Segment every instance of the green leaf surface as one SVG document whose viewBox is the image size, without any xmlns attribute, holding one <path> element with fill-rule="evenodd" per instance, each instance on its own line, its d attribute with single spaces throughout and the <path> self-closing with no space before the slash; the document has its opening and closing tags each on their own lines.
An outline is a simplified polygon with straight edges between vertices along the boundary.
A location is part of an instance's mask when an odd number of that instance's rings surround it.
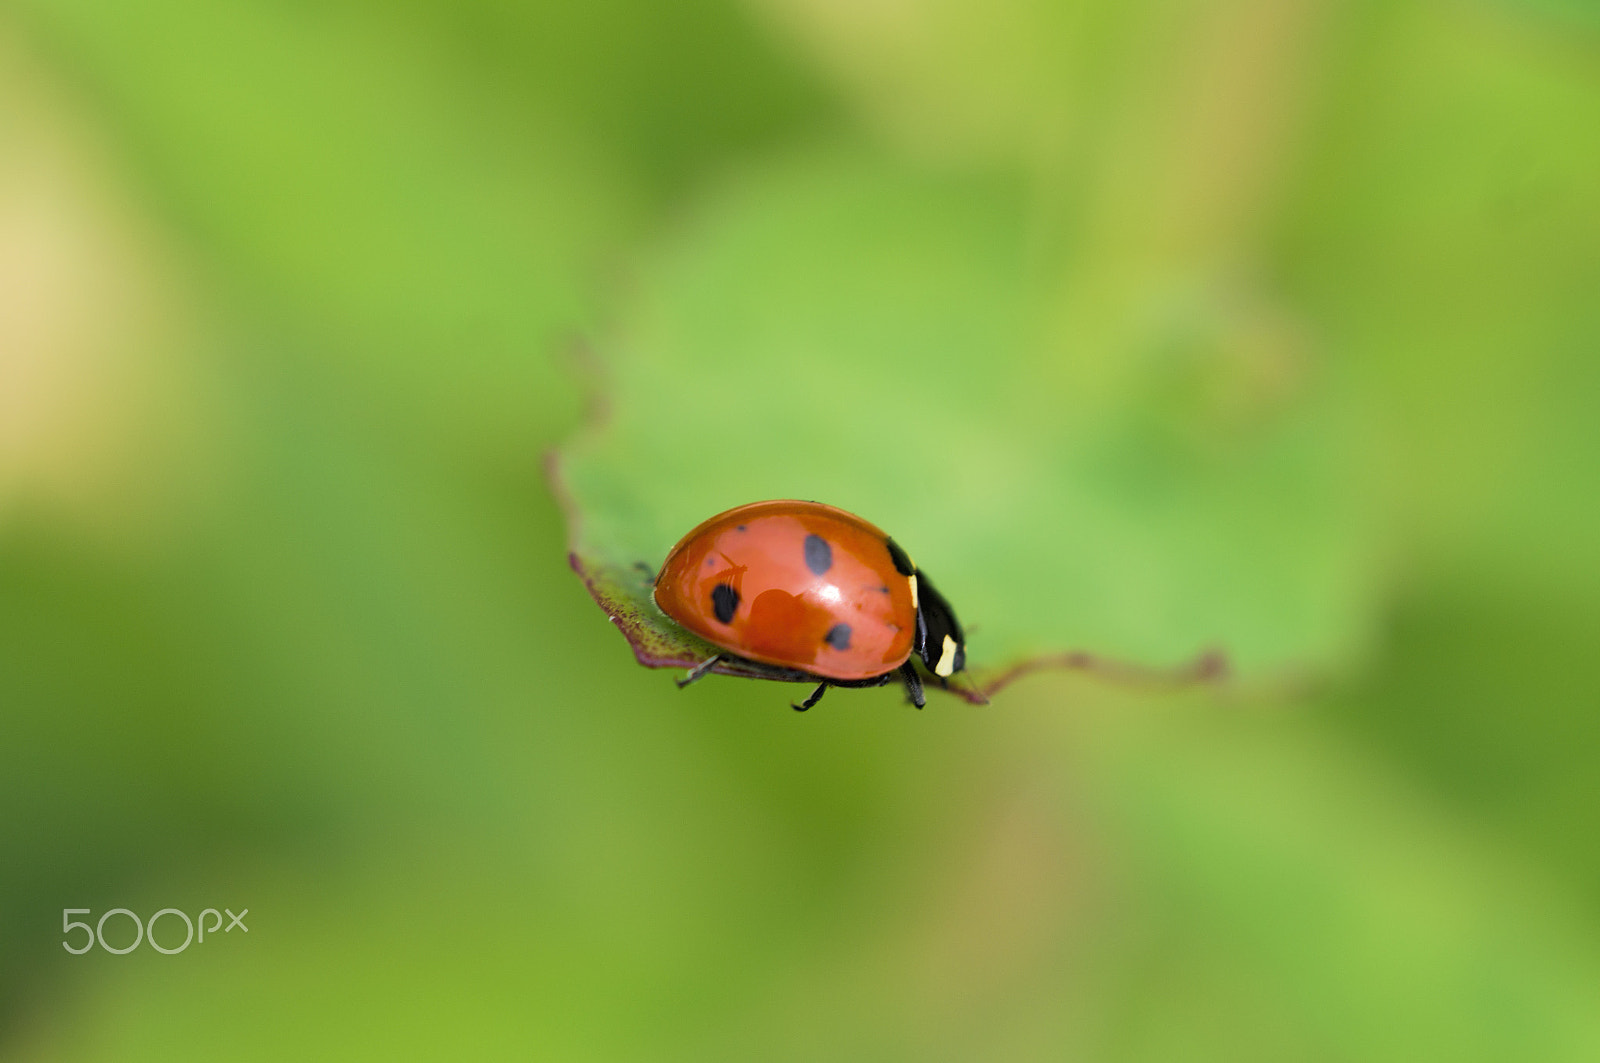
<svg viewBox="0 0 1600 1063">
<path fill-rule="evenodd" d="M 1099 313 L 1062 327 L 1062 275 L 1082 276 L 1093 264 L 1045 262 L 1032 253 L 1029 198 L 1003 180 L 931 176 L 844 154 L 792 156 L 718 190 L 713 209 L 688 217 L 643 264 L 636 293 L 600 349 L 602 402 L 592 424 L 554 457 L 554 478 L 567 498 L 574 565 L 649 665 L 684 665 L 705 655 L 655 610 L 640 565 L 654 568 L 682 535 L 711 514 L 760 498 L 809 498 L 844 507 L 891 531 L 943 590 L 970 629 L 969 660 L 980 683 L 1035 662 L 1104 660 L 1161 670 L 1221 650 L 1242 674 L 1258 677 L 1331 667 L 1360 646 L 1371 610 L 1372 535 L 1361 474 L 1359 419 L 1282 312 L 1260 296 L 1203 276 L 1180 284 L 1151 270 L 1109 282 L 1107 296 L 1126 311 L 1111 329 Z"/>
</svg>

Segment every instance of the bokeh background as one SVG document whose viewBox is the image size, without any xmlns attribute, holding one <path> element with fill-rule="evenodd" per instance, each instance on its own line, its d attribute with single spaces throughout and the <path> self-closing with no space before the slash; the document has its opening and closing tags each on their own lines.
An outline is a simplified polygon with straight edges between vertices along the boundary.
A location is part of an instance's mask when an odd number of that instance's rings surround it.
<svg viewBox="0 0 1600 1063">
<path fill-rule="evenodd" d="M 611 0 L 590 4 L 17 0 L 0 7 L 0 1058 L 23 1060 L 387 1058 L 1030 1060 L 1600 1059 L 1600 16 L 1580 0 L 1101 2 L 906 0 Z M 858 247 L 894 316 L 862 327 L 888 353 L 924 309 L 1008 332 L 993 387 L 958 372 L 959 426 L 873 401 L 920 441 L 962 440 L 959 455 L 908 451 L 898 494 L 870 516 L 959 483 L 948 526 L 985 525 L 1035 566 L 1045 534 L 1007 509 L 1018 497 L 1062 498 L 1051 469 L 1075 469 L 1086 498 L 1148 498 L 1172 462 L 1226 461 L 1284 422 L 1320 477 L 1311 507 L 1244 489 L 1298 477 L 1296 463 L 1236 482 L 1248 547 L 1278 574 L 1242 596 L 1152 503 L 1143 601 L 1189 587 L 1194 608 L 1075 612 L 957 552 L 938 579 L 968 589 L 992 631 L 1039 649 L 1147 647 L 1158 664 L 1209 644 L 1208 580 L 1259 667 L 1224 685 L 1165 692 L 1037 672 L 982 709 L 941 697 L 917 715 L 889 691 L 839 692 L 803 718 L 786 710 L 788 688 L 714 678 L 683 694 L 634 659 L 567 566 L 566 526 L 540 462 L 612 394 L 685 395 L 701 337 L 763 335 L 760 322 L 806 319 L 823 256 L 811 202 Z M 250 926 L 174 955 L 63 951 L 60 911 L 229 907 Z M 1134 424 L 1136 462 L 1075 466 L 1071 432 L 1022 477 L 999 438 L 1058 413 L 1062 423 Z M 980 257 L 930 298 L 915 269 L 985 244 L 993 218 L 1020 250 L 995 274 Z M 674 440 L 620 431 L 606 468 L 651 470 Z M 677 521 L 627 509 L 627 494 L 592 494 L 594 527 Z M 1215 536 L 1236 496 L 1202 493 Z M 739 373 L 757 391 L 767 370 L 754 348 Z M 817 439 L 846 413 L 815 401 Z M 845 298 L 826 320 L 857 342 Z M 849 371 L 895 391 L 855 352 Z"/>
</svg>

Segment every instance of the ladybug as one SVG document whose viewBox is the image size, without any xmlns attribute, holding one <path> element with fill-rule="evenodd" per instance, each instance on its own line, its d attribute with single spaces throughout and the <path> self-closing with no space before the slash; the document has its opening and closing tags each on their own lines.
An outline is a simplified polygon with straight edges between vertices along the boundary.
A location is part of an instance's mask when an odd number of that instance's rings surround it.
<svg viewBox="0 0 1600 1063">
<path fill-rule="evenodd" d="M 654 601 L 668 617 L 723 651 L 696 665 L 678 685 L 682 688 L 704 676 L 720 660 L 737 660 L 769 679 L 819 684 L 795 710 L 810 710 L 830 687 L 878 687 L 899 678 L 916 708 L 925 705 L 922 680 L 911 658 L 914 653 L 943 686 L 966 666 L 964 633 L 951 608 L 893 539 L 874 525 L 842 509 L 811 501 L 776 500 L 747 504 L 714 516 L 689 532 L 671 551 L 654 583 Z"/>
</svg>

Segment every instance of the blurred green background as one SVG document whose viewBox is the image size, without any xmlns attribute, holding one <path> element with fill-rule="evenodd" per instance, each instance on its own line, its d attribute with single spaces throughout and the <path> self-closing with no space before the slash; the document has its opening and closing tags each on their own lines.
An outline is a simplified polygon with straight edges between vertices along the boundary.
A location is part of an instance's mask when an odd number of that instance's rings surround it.
<svg viewBox="0 0 1600 1063">
<path fill-rule="evenodd" d="M 1600 17 L 1578 0 L 1383 3 L 718 0 L 576 4 L 19 0 L 0 9 L 0 1058 L 23 1060 L 390 1058 L 1022 1060 L 1600 1059 Z M 787 710 L 789 687 L 714 678 L 683 694 L 634 659 L 568 568 L 565 522 L 540 467 L 598 404 L 615 419 L 570 447 L 586 528 L 621 562 L 670 542 L 711 507 L 824 487 L 908 543 L 974 627 L 974 661 L 996 667 L 1036 651 L 1090 648 L 1159 664 L 1217 644 L 1241 666 L 1231 685 L 1164 693 L 1039 672 L 980 709 L 940 696 L 915 714 L 891 691 L 837 692 L 806 717 Z M 174 954 L 63 951 L 60 911 L 230 908 L 249 925 Z"/>
</svg>

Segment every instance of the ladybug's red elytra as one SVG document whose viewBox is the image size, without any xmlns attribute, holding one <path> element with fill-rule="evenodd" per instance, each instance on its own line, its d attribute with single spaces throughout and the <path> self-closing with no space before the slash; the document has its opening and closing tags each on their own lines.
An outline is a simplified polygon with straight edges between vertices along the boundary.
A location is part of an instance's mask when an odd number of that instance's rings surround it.
<svg viewBox="0 0 1600 1063">
<path fill-rule="evenodd" d="M 818 703 L 828 687 L 870 687 L 901 679 L 918 709 L 925 704 L 922 681 L 911 658 L 915 654 L 942 685 L 965 667 L 964 633 L 949 605 L 892 539 L 873 524 L 836 507 L 808 501 L 778 500 L 746 504 L 713 517 L 692 530 L 672 549 L 655 581 L 654 600 L 669 618 L 724 651 L 697 665 L 678 685 L 685 686 L 706 674 L 717 661 L 731 658 L 754 664 L 768 679 L 818 682 L 812 694 L 794 708 L 803 712 Z"/>
</svg>

